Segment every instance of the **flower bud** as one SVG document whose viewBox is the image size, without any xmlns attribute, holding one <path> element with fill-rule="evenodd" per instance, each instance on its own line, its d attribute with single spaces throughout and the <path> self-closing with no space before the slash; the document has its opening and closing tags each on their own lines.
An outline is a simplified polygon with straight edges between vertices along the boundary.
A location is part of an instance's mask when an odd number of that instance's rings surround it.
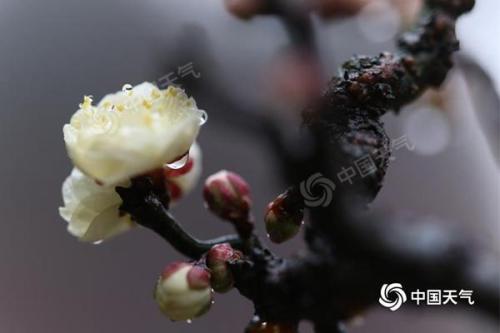
<svg viewBox="0 0 500 333">
<path fill-rule="evenodd" d="M 248 222 L 250 215 L 251 200 L 249 186 L 240 176 L 232 172 L 222 170 L 207 178 L 203 192 L 205 201 L 209 209 L 215 214 L 224 219 L 235 223 Z"/>
<path fill-rule="evenodd" d="M 264 219 L 267 233 L 272 242 L 281 243 L 286 241 L 294 237 L 298 233 L 303 222 L 304 212 L 304 205 L 303 200 L 297 190 L 293 189 L 289 189 L 284 193 L 280 195 L 268 205 Z"/>
<path fill-rule="evenodd" d="M 212 247 L 207 254 L 206 263 L 211 273 L 211 285 L 214 290 L 221 293 L 227 292 L 233 287 L 234 281 L 232 274 L 228 266 L 228 262 L 240 259 L 242 257 L 242 253 L 232 248 L 230 244 L 226 243 L 222 244 L 219 244 Z"/>
<path fill-rule="evenodd" d="M 181 262 L 177 262 L 167 266 L 164 270 L 157 283 L 154 296 L 163 314 L 174 321 L 189 320 L 200 316 L 208 311 L 212 303 L 212 291 L 210 285 L 210 274 L 208 270 L 202 267 L 187 263 Z"/>
</svg>

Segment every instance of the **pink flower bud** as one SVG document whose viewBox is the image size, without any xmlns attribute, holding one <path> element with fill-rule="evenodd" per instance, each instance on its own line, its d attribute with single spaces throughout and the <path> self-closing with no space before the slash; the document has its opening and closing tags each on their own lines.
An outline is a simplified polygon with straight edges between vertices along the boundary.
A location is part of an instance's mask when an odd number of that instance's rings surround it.
<svg viewBox="0 0 500 333">
<path fill-rule="evenodd" d="M 229 243 L 225 243 L 223 244 L 219 244 L 212 247 L 207 254 L 206 263 L 211 273 L 211 285 L 214 290 L 221 293 L 229 291 L 233 286 L 234 280 L 228 265 L 229 262 L 240 259 L 242 256 L 241 252 L 233 249 Z"/>
<path fill-rule="evenodd" d="M 207 178 L 204 188 L 204 198 L 207 206 L 213 213 L 226 220 L 230 221 L 235 225 L 237 229 L 245 234 L 251 231 L 253 227 L 250 221 L 250 214 L 251 202 L 249 186 L 243 178 L 232 172 L 222 170 Z"/>
<path fill-rule="evenodd" d="M 272 242 L 281 243 L 286 241 L 294 237 L 298 233 L 303 222 L 304 212 L 304 204 L 301 196 L 296 190 L 291 189 L 280 195 L 268 205 L 264 219 L 267 233 Z"/>
<path fill-rule="evenodd" d="M 210 285 L 210 274 L 208 270 L 202 267 L 183 262 L 177 262 L 171 264 L 164 269 L 158 281 L 155 291 L 155 298 L 162 312 L 169 318 L 174 321 L 189 320 L 200 316 L 207 312 L 212 303 L 212 291 Z"/>
</svg>

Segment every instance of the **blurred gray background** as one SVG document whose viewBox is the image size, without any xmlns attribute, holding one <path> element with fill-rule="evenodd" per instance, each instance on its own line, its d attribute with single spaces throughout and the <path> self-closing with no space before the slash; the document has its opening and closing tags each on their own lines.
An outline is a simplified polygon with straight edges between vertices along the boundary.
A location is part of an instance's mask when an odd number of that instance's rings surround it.
<svg viewBox="0 0 500 333">
<path fill-rule="evenodd" d="M 56 210 L 61 203 L 60 185 L 72 168 L 63 144 L 62 127 L 77 108 L 84 94 L 100 97 L 121 88 L 124 83 L 134 84 L 158 78 L 179 66 L 195 60 L 177 55 L 186 25 L 199 27 L 206 32 L 199 39 L 184 40 L 185 44 L 204 42 L 208 44 L 217 64 L 208 75 L 213 75 L 229 94 L 251 107 L 267 100 L 264 92 L 265 70 L 280 48 L 288 43 L 280 23 L 272 18 L 258 18 L 244 23 L 226 13 L 220 0 L 110 0 L 90 1 L 64 0 L 0 0 L 0 212 L 0 332 L 13 333 L 44 332 L 100 333 L 165 332 L 242 332 L 252 313 L 251 304 L 235 292 L 217 296 L 215 305 L 206 316 L 191 323 L 171 323 L 159 313 L 152 298 L 152 290 L 158 274 L 164 265 L 181 257 L 153 233 L 138 229 L 98 246 L 81 244 L 68 234 Z M 451 222 L 479 238 L 498 253 L 500 185 L 498 170 L 480 125 L 480 119 L 499 113 L 487 99 L 479 110 L 469 97 L 467 76 L 456 70 L 447 84 L 451 97 L 444 116 L 425 111 L 427 106 L 413 105 L 420 117 L 408 112 L 399 117 L 387 116 L 389 132 L 394 137 L 413 133 L 418 149 L 398 151 L 388 173 L 385 187 L 374 205 L 386 208 L 402 208 Z M 273 156 L 261 140 L 227 125 L 227 119 L 217 116 L 217 110 L 207 110 L 210 120 L 203 128 L 199 141 L 204 151 L 204 176 L 225 167 L 241 174 L 252 184 L 257 216 L 261 216 L 265 206 L 282 188 Z M 351 332 L 498 332 L 499 327 L 471 309 L 450 312 L 420 308 L 394 313 L 375 307 Z M 388 36 L 371 36 L 361 20 L 354 18 L 330 23 L 316 20 L 322 58 L 329 75 L 334 75 L 340 62 L 355 53 L 372 53 L 392 48 Z M 499 87 L 500 74 L 499 23 L 500 6 L 498 0 L 479 0 L 476 12 L 461 21 L 459 28 L 466 54 L 479 61 Z M 216 236 L 232 230 L 204 212 L 199 186 L 174 212 L 187 228 L 201 238 Z M 272 246 L 278 253 L 289 254 L 303 242 L 295 240 L 285 246 Z M 436 118 L 439 125 L 429 126 Z"/>
</svg>

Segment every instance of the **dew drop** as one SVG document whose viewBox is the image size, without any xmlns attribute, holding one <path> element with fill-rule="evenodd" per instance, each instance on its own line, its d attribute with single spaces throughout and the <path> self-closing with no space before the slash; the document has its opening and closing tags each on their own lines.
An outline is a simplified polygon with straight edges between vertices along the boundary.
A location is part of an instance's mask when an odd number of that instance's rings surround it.
<svg viewBox="0 0 500 333">
<path fill-rule="evenodd" d="M 102 243 L 103 241 L 104 240 L 99 240 L 94 242 L 93 241 L 93 245 L 98 245 Z"/>
<path fill-rule="evenodd" d="M 124 92 L 128 92 L 132 90 L 133 88 L 134 87 L 130 84 L 125 84 L 124 86 L 123 84 L 122 91 Z"/>
<path fill-rule="evenodd" d="M 211 302 L 211 305 L 214 305 L 215 303 L 215 301 L 213 299 Z"/>
<path fill-rule="evenodd" d="M 167 166 L 168 167 L 172 169 L 179 169 L 185 166 L 189 160 L 189 154 L 186 154 L 179 159 L 171 163 L 168 163 Z"/>
<path fill-rule="evenodd" d="M 191 319 L 187 319 L 189 320 L 186 320 L 187 325 L 188 324 L 192 324 L 192 320 Z"/>
<path fill-rule="evenodd" d="M 200 126 L 204 125 L 207 121 L 208 119 L 208 115 L 206 111 L 202 110 L 199 111 L 201 111 L 200 118 Z"/>
</svg>

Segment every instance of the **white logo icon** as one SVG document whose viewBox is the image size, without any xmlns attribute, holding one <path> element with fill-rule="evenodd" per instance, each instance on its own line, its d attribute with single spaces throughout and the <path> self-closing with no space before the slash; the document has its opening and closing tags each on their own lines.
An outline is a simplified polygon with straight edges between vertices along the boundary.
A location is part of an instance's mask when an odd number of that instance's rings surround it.
<svg viewBox="0 0 500 333">
<path fill-rule="evenodd" d="M 384 284 L 381 289 L 380 294 L 379 303 L 383 306 L 390 309 L 391 311 L 395 311 L 399 309 L 403 303 L 407 302 L 407 297 L 405 293 L 401 284 L 399 283 L 394 283 L 390 284 Z M 388 296 L 391 294 L 396 294 L 397 298 L 393 300 Z"/>
<path fill-rule="evenodd" d="M 333 192 L 335 189 L 335 184 L 329 179 L 323 176 L 319 173 L 316 173 L 307 179 L 307 180 L 300 183 L 300 190 L 301 194 L 304 198 L 305 206 L 312 207 L 318 207 L 320 206 L 325 207 L 329 205 L 332 201 L 333 197 Z"/>
</svg>

